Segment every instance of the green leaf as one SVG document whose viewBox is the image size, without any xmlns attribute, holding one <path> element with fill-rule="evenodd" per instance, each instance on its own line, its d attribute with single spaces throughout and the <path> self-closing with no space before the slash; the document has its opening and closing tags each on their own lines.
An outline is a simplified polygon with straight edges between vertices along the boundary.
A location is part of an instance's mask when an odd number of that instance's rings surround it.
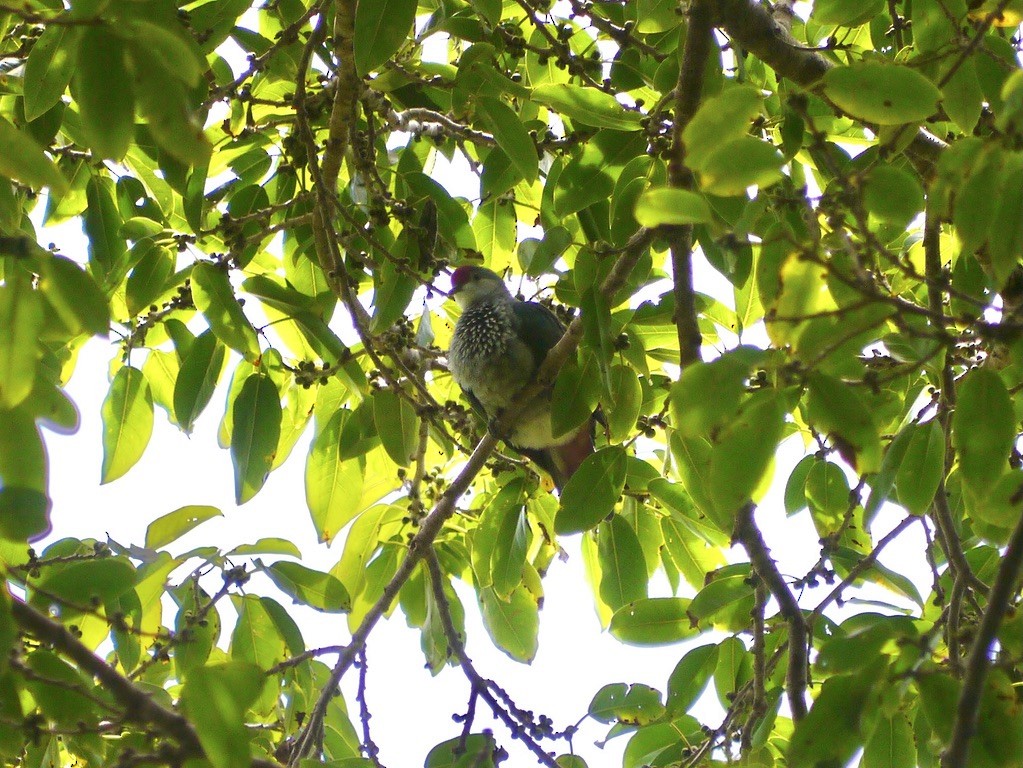
<svg viewBox="0 0 1023 768">
<path fill-rule="evenodd" d="M 286 658 L 287 650 L 284 640 L 261 597 L 254 595 L 245 595 L 233 599 L 238 613 L 238 618 L 231 636 L 230 653 L 232 659 L 253 664 L 263 670 L 268 670 Z"/>
<path fill-rule="evenodd" d="M 40 434 L 32 416 L 22 408 L 11 411 L 0 411 L 0 417 L 4 426 L 0 431 L 0 538 L 23 542 L 48 531 L 50 502 L 47 496 L 47 458 Z"/>
<path fill-rule="evenodd" d="M 647 685 L 635 684 L 627 686 L 623 683 L 605 685 L 594 697 L 589 705 L 587 714 L 598 722 L 607 723 L 617 722 L 628 725 L 646 725 L 660 718 L 666 712 L 659 691 Z"/>
<path fill-rule="evenodd" d="M 35 673 L 26 680 L 26 686 L 43 714 L 57 723 L 66 726 L 75 726 L 79 723 L 95 724 L 98 719 L 94 704 L 82 691 L 92 692 L 92 687 L 78 671 L 51 651 L 39 649 L 30 653 L 25 660 L 28 668 Z"/>
<path fill-rule="evenodd" d="M 356 7 L 354 45 L 356 71 L 363 76 L 380 67 L 396 53 L 411 30 L 415 17 L 417 5 L 416 0 L 379 0 L 375 2 L 360 2 Z"/>
<path fill-rule="evenodd" d="M 603 411 L 608 423 L 611 442 L 620 442 L 632 436 L 643 406 L 643 391 L 638 375 L 629 365 L 616 364 L 610 367 L 610 377 L 611 381 L 610 396 L 603 404 Z"/>
<path fill-rule="evenodd" d="M 90 178 L 86 188 L 87 206 L 84 217 L 84 229 L 89 241 L 89 267 L 96 280 L 113 282 L 118 281 L 128 253 L 124 238 L 120 233 L 122 222 L 115 200 L 113 185 L 110 179 L 96 175 Z"/>
<path fill-rule="evenodd" d="M 148 243 L 142 250 L 142 255 L 133 268 L 126 282 L 126 300 L 128 311 L 132 316 L 136 316 L 148 307 L 163 294 L 174 271 L 175 259 L 167 248 Z"/>
<path fill-rule="evenodd" d="M 162 150 L 179 162 L 189 167 L 201 167 L 209 161 L 212 149 L 203 132 L 199 118 L 192 109 L 190 97 L 180 79 L 166 71 L 160 51 L 151 49 L 138 40 L 131 39 L 128 50 L 132 69 L 135 76 L 137 105 L 140 113 L 146 118 L 149 131 Z"/>
<path fill-rule="evenodd" d="M 145 374 L 139 369 L 129 366 L 125 366 L 119 369 L 112 382 L 107 396 L 101 408 L 103 427 L 103 458 L 100 483 L 108 483 L 124 475 L 141 457 L 149 442 L 153 430 L 154 410 L 152 395 Z"/>
<path fill-rule="evenodd" d="M 645 190 L 637 201 L 634 211 L 636 220 L 640 225 L 651 228 L 663 225 L 680 225 L 711 222 L 712 218 L 710 207 L 702 195 L 686 190 L 668 187 L 655 187 Z"/>
<path fill-rule="evenodd" d="M 666 704 L 669 714 L 677 715 L 688 711 L 702 693 L 717 667 L 718 657 L 718 646 L 711 644 L 697 647 L 686 653 L 676 666 L 669 677 Z"/>
<path fill-rule="evenodd" d="M 490 572 L 493 589 L 499 598 L 508 599 L 514 590 L 523 581 L 523 571 L 532 537 L 524 507 L 525 495 L 521 482 L 504 487 L 494 503 L 499 519 L 491 556 Z"/>
<path fill-rule="evenodd" d="M 905 715 L 899 712 L 889 716 L 882 714 L 866 742 L 861 763 L 862 768 L 915 768 L 917 764 L 917 754 L 913 731 Z"/>
<path fill-rule="evenodd" d="M 873 667 L 857 675 L 837 676 L 826 679 L 807 716 L 797 724 L 788 748 L 788 765 L 792 768 L 811 768 L 831 761 L 842 766 L 850 759 L 861 744 L 860 722 L 870 694 L 880 677 L 878 667 L 884 667 L 879 660 Z M 828 738 L 820 738 L 825 732 Z"/>
<path fill-rule="evenodd" d="M 533 183 L 538 177 L 538 157 L 536 148 L 522 122 L 513 110 L 497 98 L 483 97 L 477 101 L 476 112 L 485 126 L 493 135 L 498 145 L 508 157 L 518 173 L 526 182 Z"/>
<path fill-rule="evenodd" d="M 202 505 L 189 505 L 179 508 L 152 521 L 146 529 L 145 546 L 151 549 L 158 549 L 172 543 L 185 534 L 203 523 L 216 517 L 222 517 L 223 513 L 217 507 Z M 237 548 L 231 551 L 236 554 L 244 554 Z"/>
<path fill-rule="evenodd" d="M 73 611 L 76 606 L 86 611 L 94 600 L 105 602 L 111 601 L 133 588 L 136 578 L 136 569 L 127 558 L 118 556 L 74 562 L 45 569 L 40 578 L 31 580 L 33 606 L 48 607 L 54 600 L 63 604 L 66 610 Z"/>
<path fill-rule="evenodd" d="M 1004 383 L 996 372 L 988 368 L 974 368 L 959 381 L 955 409 L 952 420 L 952 443 L 958 459 L 960 472 L 964 482 L 979 495 L 984 495 L 1005 471 L 1016 431 L 1012 403 Z"/>
<path fill-rule="evenodd" d="M 202 312 L 209 323 L 211 330 L 229 347 L 237 351 L 250 361 L 256 360 L 260 355 L 260 346 L 255 330 L 245 315 L 235 295 L 226 270 L 207 262 L 199 262 L 193 266 L 191 274 L 192 295 L 197 309 Z"/>
<path fill-rule="evenodd" d="M 330 543 L 337 534 L 358 513 L 363 484 L 363 467 L 358 458 L 342 459 L 344 417 L 347 412 L 339 410 L 332 415 L 327 424 L 314 438 L 306 463 L 305 482 L 306 499 L 320 542 Z"/>
<path fill-rule="evenodd" d="M 224 554 L 228 556 L 246 556 L 258 554 L 273 554 L 290 555 L 297 558 L 301 558 L 301 552 L 295 544 L 288 540 L 277 537 L 265 537 L 258 539 L 256 543 L 236 546 Z"/>
<path fill-rule="evenodd" d="M 68 188 L 68 183 L 55 164 L 45 155 L 42 147 L 26 133 L 19 130 L 5 118 L 0 117 L 0 175 L 21 181 L 34 188 L 48 187 L 58 194 L 64 194 Z"/>
<path fill-rule="evenodd" d="M 864 203 L 868 212 L 885 222 L 903 229 L 924 209 L 924 193 L 917 176 L 904 169 L 891 165 L 876 165 L 869 173 L 864 191 Z"/>
<path fill-rule="evenodd" d="M 280 561 L 268 567 L 267 574 L 279 588 L 297 602 L 307 605 L 323 612 L 336 613 L 349 611 L 351 607 L 351 600 L 347 591 L 341 581 L 334 576 L 308 568 L 297 563 Z"/>
<path fill-rule="evenodd" d="M 739 631 L 747 626 L 750 612 L 753 607 L 753 588 L 750 582 L 750 568 L 747 563 L 723 567 L 720 572 L 707 575 L 707 583 L 691 601 L 688 611 L 693 620 L 702 622 L 708 619 L 715 619 L 713 623 L 715 627 L 731 630 Z"/>
<path fill-rule="evenodd" d="M 98 157 L 120 160 L 125 156 L 133 138 L 135 101 L 131 75 L 128 70 L 125 45 L 122 39 L 101 23 L 86 26 L 82 34 L 74 74 L 74 91 L 87 141 Z"/>
<path fill-rule="evenodd" d="M 895 484 L 899 501 L 910 513 L 919 515 L 925 513 L 931 504 L 944 473 L 945 453 L 945 443 L 942 428 L 935 419 L 924 424 L 907 427 L 909 437 L 905 452 L 896 474 Z"/>
<path fill-rule="evenodd" d="M 346 536 L 340 560 L 331 570 L 332 574 L 341 580 L 350 595 L 356 597 L 362 593 L 367 580 L 367 568 L 372 556 L 382 544 L 382 533 L 385 528 L 400 525 L 402 518 L 406 513 L 400 506 L 378 505 L 367 510 L 358 516 Z"/>
<path fill-rule="evenodd" d="M 599 379 L 589 373 L 589 366 L 583 368 L 569 363 L 559 372 L 552 395 L 551 420 L 552 433 L 557 436 L 564 435 L 572 432 L 590 418 L 597 405 L 601 387 Z"/>
<path fill-rule="evenodd" d="M 420 420 L 412 404 L 391 389 L 378 389 L 372 396 L 374 421 L 383 446 L 392 460 L 400 466 L 408 466 L 417 454 L 419 443 Z"/>
<path fill-rule="evenodd" d="M 555 531 L 561 535 L 580 532 L 593 528 L 613 511 L 624 487 L 627 467 L 627 453 L 619 446 L 608 446 L 586 458 L 566 485 L 561 495 L 560 507 L 555 520 Z"/>
<path fill-rule="evenodd" d="M 882 125 L 895 125 L 925 120 L 936 112 L 941 93 L 930 80 L 909 67 L 871 60 L 832 68 L 823 77 L 824 94 L 851 117 Z"/>
<path fill-rule="evenodd" d="M 40 296 L 23 280 L 14 280 L 0 286 L 0 408 L 13 408 L 25 400 L 32 390 L 35 382 L 38 352 L 37 341 L 44 322 L 44 311 Z"/>
<path fill-rule="evenodd" d="M 167 73 L 180 80 L 190 88 L 198 87 L 201 77 L 208 68 L 206 63 L 198 53 L 198 49 L 183 35 L 179 34 L 180 28 L 166 27 L 143 18 L 135 17 L 127 22 L 125 31 L 134 39 L 147 48 L 156 61 L 160 63 Z"/>
<path fill-rule="evenodd" d="M 845 518 L 850 506 L 850 488 L 844 472 L 836 463 L 819 460 L 812 465 L 807 473 L 804 485 L 804 492 L 819 536 L 823 538 L 835 534 L 841 530 L 845 522 Z"/>
<path fill-rule="evenodd" d="M 60 24 L 47 25 L 42 34 L 35 42 L 25 64 L 24 89 L 25 119 L 31 122 L 43 115 L 58 102 L 67 88 L 76 65 L 76 53 L 78 37 L 78 27 Z"/>
<path fill-rule="evenodd" d="M 709 194 L 721 196 L 743 195 L 749 186 L 767 187 L 781 179 L 783 175 L 781 169 L 784 159 L 779 151 L 771 144 L 750 136 L 742 136 L 721 144 L 696 167 L 702 189 Z"/>
<path fill-rule="evenodd" d="M 256 373 L 247 377 L 233 405 L 233 425 L 230 448 L 234 469 L 236 502 L 240 505 L 251 499 L 262 487 L 272 467 L 281 432 L 282 409 L 278 390 L 269 376 Z"/>
<path fill-rule="evenodd" d="M 815 0 L 810 19 L 822 25 L 834 25 L 850 27 L 856 27 L 870 20 L 884 9 L 886 0 Z"/>
<path fill-rule="evenodd" d="M 739 85 L 728 88 L 705 100 L 683 131 L 683 139 L 686 150 L 687 163 L 695 168 L 702 165 L 706 158 L 723 143 L 747 135 L 751 121 L 762 112 L 763 95 L 756 88 L 746 85 Z"/>
<path fill-rule="evenodd" d="M 961 131 L 968 136 L 972 134 L 982 114 L 984 96 L 978 76 L 976 64 L 972 58 L 966 58 L 942 88 L 942 105 L 946 113 Z"/>
<path fill-rule="evenodd" d="M 622 131 L 640 131 L 642 115 L 637 111 L 626 110 L 612 95 L 596 89 L 561 83 L 541 85 L 533 89 L 532 99 L 558 113 L 581 123 L 598 128 L 607 128 Z"/>
<path fill-rule="evenodd" d="M 777 445 L 782 436 L 784 417 L 781 397 L 777 392 L 765 390 L 750 397 L 743 405 L 738 415 L 727 425 L 710 452 L 709 487 L 715 509 L 728 519 L 758 494 L 772 464 Z M 757 440 L 751 440 L 750 435 L 757 435 Z"/>
<path fill-rule="evenodd" d="M 106 337 L 109 331 L 110 311 L 108 300 L 92 276 L 68 258 L 54 254 L 42 261 L 42 277 L 40 289 L 68 328 Z"/>
<path fill-rule="evenodd" d="M 612 636 L 626 644 L 641 646 L 652 646 L 676 643 L 695 635 L 697 631 L 692 625 L 687 613 L 690 600 L 686 598 L 647 598 L 628 604 L 614 614 L 609 629 Z"/>
<path fill-rule="evenodd" d="M 181 702 L 196 730 L 205 755 L 215 768 L 247 768 L 251 763 L 249 736 L 246 725 L 245 714 L 250 704 L 254 702 L 264 685 L 264 674 L 258 667 L 244 662 L 234 661 L 224 664 L 194 668 L 190 673 L 181 689 Z"/>
<path fill-rule="evenodd" d="M 557 178 L 554 193 L 554 206 L 558 216 L 565 217 L 608 199 L 612 194 L 619 176 L 626 163 L 644 151 L 645 142 L 639 134 L 610 130 L 601 130 L 585 143 L 581 152 L 568 163 Z"/>
<path fill-rule="evenodd" d="M 723 565 L 725 561 L 720 549 L 710 545 L 690 529 L 682 519 L 676 519 L 675 514 L 662 518 L 661 525 L 664 547 L 671 560 L 691 586 L 697 589 L 703 585 L 707 574 Z M 655 483 L 658 492 L 663 491 L 664 486 L 659 483 Z"/>
<path fill-rule="evenodd" d="M 810 375 L 806 411 L 807 419 L 818 431 L 828 434 L 835 440 L 843 458 L 860 474 L 876 472 L 881 466 L 881 447 L 877 427 L 869 409 L 857 391 L 837 378 L 820 373 Z"/>
<path fill-rule="evenodd" d="M 441 743 L 431 749 L 425 761 L 425 768 L 495 768 L 494 755 L 500 750 L 490 732 L 482 734 L 467 734 Z"/>
<path fill-rule="evenodd" d="M 499 597 L 493 588 L 485 588 L 479 591 L 479 599 L 484 625 L 493 642 L 514 660 L 526 663 L 532 662 L 537 650 L 539 621 L 537 599 L 522 585 L 513 590 L 506 600 Z"/>
<path fill-rule="evenodd" d="M 679 433 L 688 437 L 709 436 L 725 424 L 729 418 L 735 415 L 746 392 L 746 385 L 752 365 L 761 358 L 759 352 L 747 347 L 739 347 L 708 363 L 699 362 L 685 367 L 671 390 L 670 403 L 672 424 Z M 714 397 L 706 397 L 709 392 L 714 392 Z"/>
<path fill-rule="evenodd" d="M 597 530 L 597 554 L 601 575 L 599 590 L 601 600 L 615 611 L 630 603 L 647 597 L 647 572 L 644 554 L 635 530 L 621 515 L 613 515 L 608 521 L 601 523 Z"/>
<path fill-rule="evenodd" d="M 226 356 L 226 349 L 211 331 L 206 331 L 195 339 L 181 365 L 174 387 L 173 400 L 174 414 L 178 424 L 185 433 L 190 433 L 196 419 L 209 403 L 224 367 Z"/>
</svg>

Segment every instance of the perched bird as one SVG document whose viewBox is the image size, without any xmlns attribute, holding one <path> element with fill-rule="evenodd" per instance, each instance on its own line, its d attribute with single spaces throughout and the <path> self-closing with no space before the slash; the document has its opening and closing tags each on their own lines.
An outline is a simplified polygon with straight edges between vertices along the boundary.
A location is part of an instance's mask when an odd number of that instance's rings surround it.
<svg viewBox="0 0 1023 768">
<path fill-rule="evenodd" d="M 499 274 L 480 266 L 459 266 L 451 276 L 451 294 L 463 311 L 457 322 L 448 354 L 450 370 L 476 412 L 490 420 L 495 419 L 534 378 L 549 351 L 565 333 L 565 327 L 546 306 L 513 298 Z M 551 425 L 551 392 L 547 391 L 534 398 L 519 415 L 507 435 L 501 435 L 510 447 L 529 458 L 548 473 L 560 491 L 585 458 L 594 452 L 594 419 L 590 419 L 575 431 L 555 437 Z"/>
</svg>

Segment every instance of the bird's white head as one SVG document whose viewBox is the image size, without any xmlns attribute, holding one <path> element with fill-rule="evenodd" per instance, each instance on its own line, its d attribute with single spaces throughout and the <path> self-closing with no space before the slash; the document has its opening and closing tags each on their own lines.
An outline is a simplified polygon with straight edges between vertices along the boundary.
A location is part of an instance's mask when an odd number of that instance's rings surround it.
<svg viewBox="0 0 1023 768">
<path fill-rule="evenodd" d="M 451 277 L 451 289 L 450 294 L 463 310 L 482 300 L 486 300 L 509 294 L 507 287 L 499 275 L 491 270 L 477 265 L 464 265 L 455 269 Z"/>
</svg>

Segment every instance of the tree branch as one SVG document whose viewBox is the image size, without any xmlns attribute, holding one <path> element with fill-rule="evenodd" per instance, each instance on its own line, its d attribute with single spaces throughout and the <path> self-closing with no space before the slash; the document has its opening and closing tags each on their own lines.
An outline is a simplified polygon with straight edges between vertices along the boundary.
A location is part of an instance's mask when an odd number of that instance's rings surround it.
<svg viewBox="0 0 1023 768">
<path fill-rule="evenodd" d="M 988 656 L 996 638 L 996 634 L 1016 593 L 1016 587 L 1023 565 L 1023 515 L 1012 534 L 998 570 L 990 596 L 967 660 L 965 675 L 959 697 L 950 742 L 941 760 L 941 768 L 967 768 L 970 741 L 976 730 L 982 694 L 989 665 Z"/>
<path fill-rule="evenodd" d="M 801 609 L 772 558 L 754 519 L 754 504 L 748 503 L 738 512 L 733 539 L 744 547 L 757 574 L 777 601 L 782 615 L 788 623 L 789 629 L 788 649 L 789 661 L 786 679 L 786 690 L 794 722 L 800 721 L 807 713 L 805 697 L 808 684 L 807 625 Z"/>
<path fill-rule="evenodd" d="M 201 756 L 205 754 L 194 728 L 185 717 L 160 705 L 150 696 L 97 656 L 61 624 L 51 619 L 17 598 L 11 597 L 11 613 L 19 627 L 72 660 L 79 668 L 96 678 L 104 689 L 110 693 L 124 708 L 126 716 L 138 722 L 151 724 L 178 743 L 187 756 Z"/>
<path fill-rule="evenodd" d="M 440 613 L 441 620 L 449 646 L 474 692 L 486 701 L 494 715 L 507 727 L 514 737 L 520 740 L 536 757 L 539 763 L 550 768 L 558 768 L 558 764 L 527 731 L 526 724 L 519 722 L 496 698 L 490 688 L 491 683 L 480 675 L 469 658 L 454 626 L 447 598 L 443 589 L 444 576 L 432 546 L 426 557 L 426 563 L 430 576 L 431 588 Z M 466 727 L 470 727 L 470 721 L 466 720 Z"/>
<path fill-rule="evenodd" d="M 685 147 L 682 133 L 698 109 L 702 96 L 705 66 L 713 43 L 712 15 L 705 0 L 694 0 L 689 7 L 689 21 L 677 83 L 674 93 L 675 100 L 671 150 L 668 165 L 669 185 L 682 189 L 692 189 L 694 185 L 692 173 L 685 164 Z M 666 228 L 670 246 L 673 275 L 673 294 L 675 301 L 675 320 L 680 350 L 680 363 L 683 368 L 701 360 L 702 339 L 697 320 L 692 260 L 693 244 L 693 226 L 688 224 Z"/>
</svg>

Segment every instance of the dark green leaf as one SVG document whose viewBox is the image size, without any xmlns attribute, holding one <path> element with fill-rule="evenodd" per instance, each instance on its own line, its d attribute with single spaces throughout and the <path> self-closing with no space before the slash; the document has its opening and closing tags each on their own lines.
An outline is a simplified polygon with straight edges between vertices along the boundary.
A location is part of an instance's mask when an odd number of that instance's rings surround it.
<svg viewBox="0 0 1023 768">
<path fill-rule="evenodd" d="M 208 404 L 223 370 L 226 357 L 226 349 L 211 331 L 206 331 L 196 338 L 181 364 L 174 386 L 173 400 L 175 417 L 180 428 L 189 434 L 195 421 Z"/>
<path fill-rule="evenodd" d="M 562 535 L 591 529 L 612 512 L 623 490 L 626 476 L 627 464 L 625 451 L 618 446 L 611 446 L 598 451 L 585 459 L 580 467 L 566 485 L 562 493 L 560 506 L 555 523 L 556 531 Z"/>
<path fill-rule="evenodd" d="M 943 431 L 936 419 L 923 424 L 906 428 L 910 433 L 909 441 L 901 463 L 898 468 L 895 481 L 899 502 L 912 514 L 923 514 L 930 506 L 944 473 L 945 459 L 945 443 Z"/>
<path fill-rule="evenodd" d="M 32 390 L 35 382 L 37 359 L 37 342 L 44 320 L 43 306 L 39 294 L 32 290 L 25 280 L 16 280 L 0 286 L 0 408 L 13 408 L 25 400 Z"/>
<path fill-rule="evenodd" d="M 87 25 L 82 33 L 74 74 L 75 96 L 88 142 L 98 157 L 120 160 L 125 156 L 133 137 L 135 98 L 126 58 L 125 43 L 104 24 Z"/>
<path fill-rule="evenodd" d="M 538 156 L 533 142 L 519 118 L 512 109 L 496 98 L 483 97 L 478 100 L 476 107 L 477 114 L 487 128 L 493 135 L 498 145 L 507 156 L 521 177 L 530 184 L 536 180 L 538 172 Z"/>
<path fill-rule="evenodd" d="M 278 390 L 269 376 L 261 374 L 252 374 L 245 380 L 240 393 L 233 403 L 233 426 L 230 446 L 235 478 L 235 496 L 237 504 L 242 504 L 251 499 L 262 487 L 273 465 L 281 430 L 282 409 Z"/>
<path fill-rule="evenodd" d="M 378 68 L 394 55 L 406 38 L 414 21 L 417 4 L 416 0 L 380 0 L 376 2 L 360 2 L 356 7 L 354 44 L 356 70 L 361 75 L 365 75 Z"/>
<path fill-rule="evenodd" d="M 392 389 L 378 389 L 372 397 L 374 419 L 381 442 L 391 459 L 400 466 L 408 466 L 418 453 L 420 421 L 413 406 L 405 398 L 398 396 Z"/>
</svg>

